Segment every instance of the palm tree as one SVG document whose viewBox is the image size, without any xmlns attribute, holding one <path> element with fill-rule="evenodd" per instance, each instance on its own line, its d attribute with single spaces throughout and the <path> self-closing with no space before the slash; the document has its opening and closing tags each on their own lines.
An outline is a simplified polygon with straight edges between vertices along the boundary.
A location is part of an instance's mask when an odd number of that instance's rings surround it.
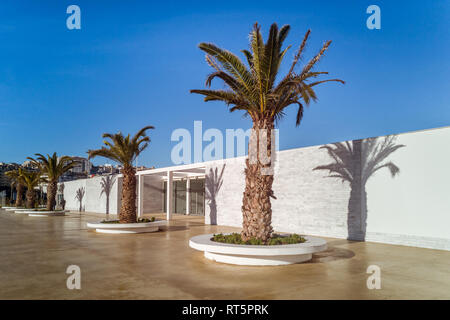
<svg viewBox="0 0 450 320">
<path fill-rule="evenodd" d="M 19 173 L 25 184 L 27 188 L 26 195 L 26 208 L 30 208 L 28 209 L 34 208 L 36 200 L 35 191 L 35 187 L 36 187 L 42 182 L 46 182 L 46 180 L 41 178 L 42 174 L 43 173 L 39 170 L 35 170 L 37 171 L 31 170 L 19 169 Z"/>
<path fill-rule="evenodd" d="M 62 156 L 59 159 L 55 151 L 52 156 L 49 155 L 45 156 L 41 154 L 34 154 L 38 157 L 36 159 L 29 157 L 28 158 L 33 164 L 41 169 L 42 173 L 46 175 L 48 180 L 47 191 L 47 210 L 51 211 L 55 210 L 57 189 L 57 184 L 59 179 L 64 173 L 73 168 L 76 163 L 71 157 L 67 156 Z"/>
<path fill-rule="evenodd" d="M 122 165 L 121 173 L 123 174 L 123 182 L 121 204 L 119 215 L 119 219 L 120 223 L 136 223 L 136 179 L 135 175 L 136 171 L 132 164 L 136 158 L 148 145 L 150 138 L 146 135 L 146 131 L 155 127 L 151 126 L 146 126 L 140 130 L 131 138 L 129 134 L 125 137 L 122 133 L 112 134 L 107 133 L 103 134 L 103 138 L 107 138 L 111 141 L 105 140 L 104 142 L 105 146 L 97 150 L 88 150 L 89 158 L 93 158 L 97 156 L 101 156 L 116 161 Z"/>
<path fill-rule="evenodd" d="M 234 54 L 211 43 L 201 43 L 198 47 L 206 53 L 206 61 L 215 70 L 207 77 L 206 86 L 210 86 L 213 79 L 218 78 L 224 82 L 227 90 L 191 90 L 191 93 L 197 93 L 205 96 L 204 101 L 222 101 L 230 106 L 230 111 L 242 110 L 246 116 L 250 116 L 253 123 L 252 133 L 249 143 L 249 156 L 246 160 L 246 183 L 243 199 L 242 211 L 243 215 L 243 229 L 240 235 L 244 241 L 254 238 L 267 242 L 271 237 L 273 230 L 271 225 L 272 213 L 270 198 L 275 198 L 272 188 L 273 174 L 265 174 L 272 164 L 272 137 L 276 122 L 284 117 L 286 108 L 291 105 L 297 105 L 296 126 L 300 124 L 303 116 L 304 108 L 317 99 L 313 88 L 322 83 L 331 81 L 344 82 L 338 79 L 316 80 L 319 75 L 329 74 L 325 72 L 313 71 L 314 65 L 318 62 L 330 45 L 332 41 L 326 41 L 322 48 L 299 72 L 295 71 L 309 36 L 310 29 L 306 33 L 287 74 L 277 82 L 277 76 L 283 59 L 289 47 L 283 49 L 283 44 L 291 27 L 286 25 L 279 29 L 277 24 L 271 24 L 268 41 L 264 43 L 259 25 L 255 24 L 250 36 L 250 50 L 242 50 L 248 63 L 248 67 Z M 269 160 L 268 162 L 260 156 L 262 150 Z M 259 150 L 260 142 L 264 149 Z"/>
<path fill-rule="evenodd" d="M 79 212 L 82 212 L 82 203 L 85 193 L 85 188 L 83 187 L 81 187 L 77 189 L 76 193 L 75 198 L 79 203 Z"/>
<path fill-rule="evenodd" d="M 386 158 L 404 145 L 396 144 L 396 136 L 387 136 L 383 139 L 377 138 L 370 138 L 363 140 L 358 140 L 336 143 L 329 145 L 322 146 L 321 149 L 325 149 L 334 161 L 329 164 L 316 167 L 312 170 L 329 170 L 328 177 L 340 179 L 349 183 L 351 188 L 348 209 L 348 238 L 352 240 L 365 240 L 367 213 L 367 201 L 366 184 L 369 178 L 376 172 L 381 169 L 386 168 L 390 171 L 392 177 L 396 177 L 400 170 L 392 161 L 385 162 Z"/>
<path fill-rule="evenodd" d="M 15 186 L 16 190 L 16 199 L 15 206 L 18 207 L 22 207 L 23 205 L 23 193 L 25 188 L 25 184 L 22 177 L 20 176 L 20 172 L 19 170 L 20 168 L 6 172 L 5 173 L 6 177 L 7 175 L 11 181 L 11 187 Z"/>
<path fill-rule="evenodd" d="M 102 178 L 100 183 L 101 185 L 101 191 L 100 195 L 101 197 L 104 193 L 105 194 L 106 200 L 106 214 L 108 218 L 109 212 L 109 201 L 110 193 L 115 182 L 115 177 L 112 175 L 108 175 L 103 177 Z"/>
</svg>

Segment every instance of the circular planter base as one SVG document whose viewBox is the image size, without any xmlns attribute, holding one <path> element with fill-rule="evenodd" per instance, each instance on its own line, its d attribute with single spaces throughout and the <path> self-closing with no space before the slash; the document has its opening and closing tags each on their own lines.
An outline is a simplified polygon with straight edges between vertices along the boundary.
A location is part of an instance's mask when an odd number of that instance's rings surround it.
<svg viewBox="0 0 450 320">
<path fill-rule="evenodd" d="M 99 233 L 118 234 L 127 234 L 146 233 L 155 232 L 159 231 L 159 227 L 166 224 L 166 221 L 153 221 L 155 222 L 141 223 L 120 224 L 96 223 L 87 223 L 87 227 L 90 229 L 95 229 L 95 231 Z"/>
<path fill-rule="evenodd" d="M 277 245 L 270 246 L 260 245 L 241 245 L 221 243 L 212 241 L 213 234 L 207 234 L 194 237 L 190 239 L 189 244 L 191 248 L 204 252 L 205 258 L 218 262 L 237 265 L 260 266 L 268 266 L 285 265 L 305 262 L 311 260 L 314 253 L 323 251 L 327 249 L 327 245 L 325 240 L 320 238 L 305 236 L 306 242 L 297 244 Z"/>
<path fill-rule="evenodd" d="M 65 211 L 25 211 L 21 213 L 25 213 L 29 215 L 27 216 L 34 217 L 44 217 L 61 216 L 65 216 Z"/>
<path fill-rule="evenodd" d="M 237 265 L 260 266 L 270 266 L 285 265 L 305 262 L 312 259 L 312 254 L 308 254 L 287 256 L 252 256 L 223 254 L 207 252 L 204 253 L 205 258 L 218 262 Z"/>
</svg>

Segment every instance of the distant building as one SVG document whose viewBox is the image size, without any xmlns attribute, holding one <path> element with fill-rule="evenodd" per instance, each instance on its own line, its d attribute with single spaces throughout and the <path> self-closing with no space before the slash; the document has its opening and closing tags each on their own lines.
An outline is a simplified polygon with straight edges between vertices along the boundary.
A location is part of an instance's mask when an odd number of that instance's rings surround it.
<svg viewBox="0 0 450 320">
<path fill-rule="evenodd" d="M 76 162 L 75 166 L 68 171 L 60 178 L 60 182 L 70 181 L 80 179 L 87 178 L 90 173 L 92 166 L 92 164 L 87 158 L 75 156 L 70 157 Z"/>
<path fill-rule="evenodd" d="M 6 190 L 10 191 L 10 186 L 11 182 L 9 178 L 5 175 L 5 172 L 17 169 L 19 166 L 19 165 L 15 163 L 11 163 L 7 164 L 7 163 L 0 162 L 0 191 Z"/>
<path fill-rule="evenodd" d="M 112 174 L 116 174 L 120 173 L 120 168 L 118 165 L 114 166 L 111 164 L 103 164 L 105 165 L 93 166 L 92 167 L 90 173 L 90 175 L 99 175 Z"/>
</svg>

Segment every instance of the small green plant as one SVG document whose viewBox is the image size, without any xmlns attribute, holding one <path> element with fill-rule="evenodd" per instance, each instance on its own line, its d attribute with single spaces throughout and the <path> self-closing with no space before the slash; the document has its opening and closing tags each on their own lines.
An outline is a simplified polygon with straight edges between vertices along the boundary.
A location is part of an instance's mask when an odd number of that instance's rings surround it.
<svg viewBox="0 0 450 320">
<path fill-rule="evenodd" d="M 243 241 L 239 233 L 233 233 L 225 235 L 221 233 L 219 234 L 215 234 L 211 240 L 217 242 L 232 244 L 250 245 L 276 245 L 293 244 L 302 243 L 306 241 L 306 239 L 298 234 L 282 235 L 274 234 L 272 238 L 266 244 L 260 239 L 255 238 L 251 238 L 247 241 Z"/>
<path fill-rule="evenodd" d="M 154 217 L 149 218 L 151 219 L 147 218 L 139 218 L 137 221 L 137 223 L 144 223 L 153 222 L 157 219 Z M 104 220 L 100 222 L 102 223 L 109 224 L 117 224 L 121 222 L 118 220 Z"/>
<path fill-rule="evenodd" d="M 154 217 L 149 218 L 151 219 L 147 218 L 142 218 L 138 219 L 138 223 L 144 223 L 153 222 L 157 219 Z"/>
</svg>

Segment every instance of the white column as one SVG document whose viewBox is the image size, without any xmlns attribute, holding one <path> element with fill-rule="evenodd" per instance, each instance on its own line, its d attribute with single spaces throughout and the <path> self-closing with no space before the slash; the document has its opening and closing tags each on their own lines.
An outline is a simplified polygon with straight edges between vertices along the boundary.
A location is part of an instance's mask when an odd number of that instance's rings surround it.
<svg viewBox="0 0 450 320">
<path fill-rule="evenodd" d="M 143 214 L 144 195 L 144 176 L 142 175 L 138 175 L 138 214 L 138 218 L 141 218 Z"/>
<path fill-rule="evenodd" d="M 173 196 L 172 198 L 173 188 L 173 172 L 171 171 L 167 171 L 167 181 L 166 200 L 166 218 L 167 220 L 171 220 L 172 214 Z"/>
<path fill-rule="evenodd" d="M 189 215 L 190 213 L 190 179 L 191 178 L 187 177 L 186 188 L 186 215 Z"/>
</svg>

